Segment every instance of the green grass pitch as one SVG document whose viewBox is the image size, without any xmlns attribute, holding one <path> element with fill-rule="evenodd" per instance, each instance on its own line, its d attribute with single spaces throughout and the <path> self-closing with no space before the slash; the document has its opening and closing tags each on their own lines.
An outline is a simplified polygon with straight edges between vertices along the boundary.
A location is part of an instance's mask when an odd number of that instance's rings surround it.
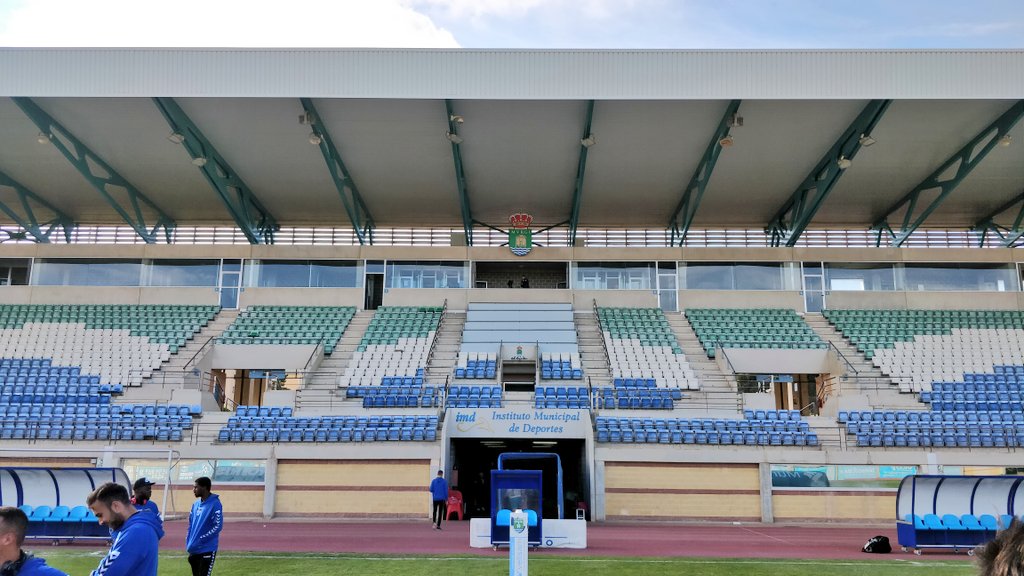
<svg viewBox="0 0 1024 576">
<path fill-rule="evenodd" d="M 649 576 L 653 575 L 740 576 L 964 576 L 977 574 L 977 570 L 972 563 L 964 561 L 937 561 L 905 556 L 863 561 L 835 560 L 783 560 L 675 558 L 612 558 L 551 556 L 533 555 L 530 560 L 529 569 L 531 576 L 578 576 L 584 570 L 588 576 Z M 214 576 L 247 576 L 261 574 L 280 576 L 324 576 L 331 575 L 360 576 L 436 576 L 440 574 L 456 574 L 460 576 L 498 576 L 508 573 L 508 558 L 460 556 L 430 557 L 305 554 L 280 554 L 228 552 L 218 556 L 214 570 Z M 39 548 L 33 551 L 52 565 L 74 576 L 85 576 L 96 566 L 103 553 L 78 550 Z M 183 552 L 166 552 L 161 555 L 159 576 L 191 576 L 186 557 Z"/>
</svg>

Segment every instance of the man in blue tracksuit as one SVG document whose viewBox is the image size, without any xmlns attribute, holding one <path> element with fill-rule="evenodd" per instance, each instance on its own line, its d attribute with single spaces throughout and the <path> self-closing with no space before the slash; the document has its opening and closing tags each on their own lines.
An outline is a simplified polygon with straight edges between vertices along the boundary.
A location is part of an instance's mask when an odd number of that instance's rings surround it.
<svg viewBox="0 0 1024 576">
<path fill-rule="evenodd" d="M 429 490 L 432 498 L 432 516 L 435 529 L 441 530 L 441 523 L 446 514 L 446 507 L 449 489 L 447 482 L 444 478 L 443 471 L 439 470 L 436 477 L 432 481 L 429 486 Z"/>
<path fill-rule="evenodd" d="M 160 512 L 156 503 L 151 500 L 152 496 L 152 487 L 155 483 L 150 481 L 145 477 L 139 477 L 133 485 L 133 496 L 131 501 L 137 510 L 142 510 L 150 512 L 159 518 Z"/>
<path fill-rule="evenodd" d="M 24 542 L 28 524 L 28 519 L 23 511 L 15 507 L 6 506 L 0 508 L 0 576 L 67 576 L 65 573 L 46 565 L 45 561 L 25 552 L 21 548 Z"/>
<path fill-rule="evenodd" d="M 158 506 L 151 499 L 153 482 L 149 481 L 146 477 L 141 477 L 134 482 L 133 487 L 133 493 L 131 502 L 138 511 L 145 511 L 154 514 L 160 521 L 160 525 L 162 529 L 162 518 L 160 514 Z M 109 528 L 111 540 L 116 537 L 116 532 L 113 528 Z"/>
<path fill-rule="evenodd" d="M 87 497 L 87 504 L 96 516 L 100 524 L 107 526 L 115 533 L 111 549 L 90 576 L 156 576 L 158 567 L 158 544 L 164 533 L 159 517 L 147 512 L 139 512 L 131 502 L 126 488 L 122 485 L 110 482 L 102 485 Z"/>
<path fill-rule="evenodd" d="M 219 541 L 219 535 L 223 526 L 223 510 L 218 495 L 211 493 L 212 484 L 210 478 L 205 477 L 195 479 L 193 493 L 198 499 L 193 505 L 191 510 L 186 538 L 186 550 L 189 555 L 188 560 L 191 567 L 193 576 L 211 576 Z"/>
</svg>

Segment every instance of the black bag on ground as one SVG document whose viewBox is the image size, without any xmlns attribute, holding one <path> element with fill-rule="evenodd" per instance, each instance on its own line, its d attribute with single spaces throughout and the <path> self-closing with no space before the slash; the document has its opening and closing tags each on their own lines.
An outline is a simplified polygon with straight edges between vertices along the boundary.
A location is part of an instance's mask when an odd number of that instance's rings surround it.
<svg viewBox="0 0 1024 576">
<path fill-rule="evenodd" d="M 889 540 L 886 536 L 878 535 L 869 539 L 862 549 L 863 552 L 868 553 L 890 553 L 892 550 Z"/>
</svg>

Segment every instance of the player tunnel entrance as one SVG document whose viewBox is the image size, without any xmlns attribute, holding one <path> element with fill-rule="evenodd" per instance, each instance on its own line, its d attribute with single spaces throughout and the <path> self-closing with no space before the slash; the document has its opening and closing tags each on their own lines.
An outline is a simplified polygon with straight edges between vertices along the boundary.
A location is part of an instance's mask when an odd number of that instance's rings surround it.
<svg viewBox="0 0 1024 576">
<path fill-rule="evenodd" d="M 466 517 L 489 517 L 491 513 L 490 506 L 490 470 L 497 469 L 499 456 L 504 453 L 542 453 L 557 454 L 562 468 L 562 516 L 566 518 L 576 518 L 576 510 L 581 505 L 586 510 L 592 500 L 589 491 L 590 483 L 584 439 L 519 439 L 497 438 L 455 438 L 451 440 L 449 461 L 451 486 L 461 492 L 465 506 Z M 557 469 L 554 459 L 528 459 L 524 460 L 506 460 L 503 465 L 503 469 L 540 469 L 543 473 L 543 518 L 558 518 Z"/>
</svg>

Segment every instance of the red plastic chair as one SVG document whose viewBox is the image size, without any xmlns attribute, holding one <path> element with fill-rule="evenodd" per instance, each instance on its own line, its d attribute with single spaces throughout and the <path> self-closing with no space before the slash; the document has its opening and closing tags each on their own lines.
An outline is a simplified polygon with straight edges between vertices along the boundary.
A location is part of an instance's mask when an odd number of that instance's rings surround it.
<svg viewBox="0 0 1024 576">
<path fill-rule="evenodd" d="M 454 512 L 459 520 L 463 520 L 464 510 L 464 505 L 462 493 L 457 490 L 449 490 L 449 494 L 447 502 L 446 516 L 445 519 L 449 520 Z"/>
</svg>

